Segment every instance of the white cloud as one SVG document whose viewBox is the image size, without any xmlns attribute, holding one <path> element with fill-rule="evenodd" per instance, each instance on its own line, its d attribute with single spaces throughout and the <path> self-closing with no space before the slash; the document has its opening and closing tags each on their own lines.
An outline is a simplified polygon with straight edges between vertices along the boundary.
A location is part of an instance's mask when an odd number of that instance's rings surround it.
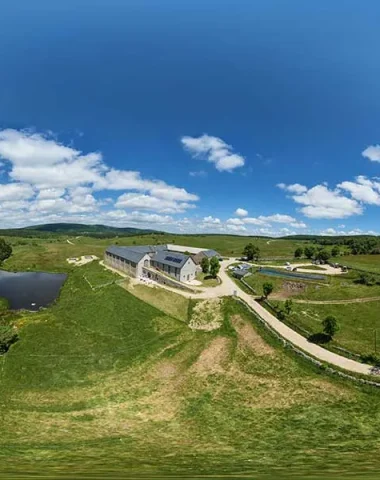
<svg viewBox="0 0 380 480">
<path fill-rule="evenodd" d="M 367 204 L 380 205 L 380 183 L 372 181 L 363 176 L 356 177 L 356 182 L 345 181 L 338 185 L 338 188 L 345 190 L 349 192 L 352 198 Z"/>
<path fill-rule="evenodd" d="M 244 157 L 233 152 L 233 148 L 221 139 L 216 137 L 205 134 L 199 137 L 195 137 L 185 136 L 181 138 L 182 146 L 196 158 L 204 158 L 208 161 L 215 164 L 216 169 L 220 171 L 232 171 L 236 168 L 244 166 L 245 162 Z"/>
<path fill-rule="evenodd" d="M 307 187 L 297 183 L 289 185 L 287 185 L 283 183 L 279 183 L 277 186 L 283 190 L 290 192 L 290 193 L 301 194 L 307 191 Z"/>
<path fill-rule="evenodd" d="M 116 208 L 124 208 L 135 209 L 148 210 L 166 213 L 180 213 L 190 208 L 194 208 L 195 205 L 184 202 L 179 202 L 156 197 L 152 195 L 148 195 L 136 193 L 126 193 L 120 196 L 119 196 L 115 204 Z"/>
<path fill-rule="evenodd" d="M 208 216 L 203 218 L 203 223 L 209 225 L 220 225 L 221 223 L 220 219 L 219 218 L 215 218 L 211 216 Z"/>
<path fill-rule="evenodd" d="M 240 217 L 246 217 L 248 215 L 248 211 L 242 208 L 237 208 L 235 212 L 235 216 L 236 215 Z"/>
<path fill-rule="evenodd" d="M 19 131 L 11 129 L 0 130 L 0 157 L 13 163 L 18 165 L 29 166 L 33 166 L 37 164 L 42 165 L 54 165 L 57 163 L 67 161 L 71 162 L 79 156 L 80 152 L 68 147 L 59 144 L 54 140 L 40 134 L 23 131 Z"/>
<path fill-rule="evenodd" d="M 61 197 L 65 194 L 66 190 L 63 188 L 47 188 L 45 189 L 41 189 L 38 194 L 37 197 L 38 200 L 43 199 L 52 199 Z"/>
<path fill-rule="evenodd" d="M 332 219 L 345 218 L 363 213 L 363 208 L 361 204 L 354 199 L 351 199 L 344 196 L 339 189 L 331 190 L 324 185 L 317 185 L 301 194 L 292 196 L 293 200 L 298 204 L 305 205 L 299 210 L 306 216 L 310 218 L 321 219 Z"/>
<path fill-rule="evenodd" d="M 243 221 L 245 224 L 261 226 L 264 226 L 268 225 L 268 222 L 264 221 L 263 219 L 252 217 L 247 217 L 243 219 Z"/>
<path fill-rule="evenodd" d="M 227 227 L 226 225 L 228 231 L 239 233 L 241 232 L 245 232 L 247 231 L 246 227 L 239 225 L 228 224 Z"/>
<path fill-rule="evenodd" d="M 199 177 L 203 178 L 207 177 L 207 172 L 203 170 L 198 170 L 200 171 L 190 171 L 189 174 L 190 176 L 195 177 Z"/>
<path fill-rule="evenodd" d="M 333 236 L 338 234 L 336 230 L 332 228 L 329 228 L 320 232 L 321 235 L 329 236 Z"/>
<path fill-rule="evenodd" d="M 6 184 L 0 184 L 0 201 L 5 201 L 26 200 L 31 198 L 35 193 L 35 192 L 31 185 L 18 183 L 10 183 Z"/>
<path fill-rule="evenodd" d="M 133 209 L 138 208 L 167 213 L 177 213 L 196 206 L 194 202 L 200 200 L 198 196 L 179 187 L 168 184 L 161 180 L 143 178 L 138 171 L 119 170 L 107 167 L 100 152 L 92 152 L 85 154 L 78 150 L 60 144 L 53 136 L 30 132 L 8 129 L 0 131 L 0 158 L 7 168 L 8 183 L 0 185 L 0 201 L 8 201 L 29 200 L 30 212 L 43 212 L 47 215 L 53 211 L 55 215 L 88 212 L 97 210 L 102 206 L 114 201 L 97 201 L 91 193 L 106 190 L 115 191 L 120 190 L 131 192 L 118 198 L 119 206 Z"/>
<path fill-rule="evenodd" d="M 288 215 L 276 214 L 268 216 L 259 216 L 259 219 L 270 223 L 274 222 L 275 223 L 285 223 L 296 222 L 296 219 Z"/>
<path fill-rule="evenodd" d="M 371 161 L 376 162 L 380 162 L 380 145 L 373 145 L 368 147 L 362 152 L 362 156 L 369 159 Z"/>
<path fill-rule="evenodd" d="M 244 221 L 242 219 L 238 218 L 230 218 L 225 222 L 229 225 L 234 225 L 238 226 L 240 225 L 244 225 Z"/>
</svg>

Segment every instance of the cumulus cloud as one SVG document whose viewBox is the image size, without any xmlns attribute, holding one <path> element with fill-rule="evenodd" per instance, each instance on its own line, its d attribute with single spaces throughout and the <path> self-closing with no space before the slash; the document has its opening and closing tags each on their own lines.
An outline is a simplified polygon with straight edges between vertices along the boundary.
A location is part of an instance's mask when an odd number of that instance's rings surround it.
<svg viewBox="0 0 380 480">
<path fill-rule="evenodd" d="M 219 218 L 215 218 L 211 216 L 208 216 L 203 218 L 203 223 L 209 225 L 219 225 L 221 224 L 221 220 Z"/>
<path fill-rule="evenodd" d="M 31 185 L 18 183 L 10 183 L 8 184 L 0 184 L 0 201 L 9 201 L 26 200 L 31 198 L 35 194 L 35 190 L 33 189 Z"/>
<path fill-rule="evenodd" d="M 300 209 L 304 215 L 310 218 L 319 218 L 332 219 L 345 218 L 363 213 L 363 206 L 355 200 L 344 196 L 339 189 L 331 190 L 324 185 L 317 185 L 301 195 L 292 196 L 295 202 L 305 206 Z"/>
<path fill-rule="evenodd" d="M 115 169 L 107 166 L 100 152 L 83 153 L 75 148 L 61 144 L 53 136 L 27 131 L 8 129 L 0 131 L 0 157 L 9 181 L 5 184 L 0 184 L 0 201 L 29 201 L 21 207 L 32 212 L 40 212 L 46 215 L 65 215 L 97 211 L 102 205 L 112 204 L 112 199 L 107 201 L 95 198 L 93 194 L 102 191 L 129 191 L 129 194 L 121 195 L 117 201 L 118 207 L 148 210 L 166 213 L 179 213 L 194 207 L 200 197 L 177 186 L 169 185 L 162 180 L 142 178 L 141 172 Z M 34 217 L 30 216 L 29 221 Z"/>
<path fill-rule="evenodd" d="M 288 192 L 295 194 L 290 196 L 297 204 L 304 205 L 300 210 L 307 218 L 322 219 L 332 219 L 345 218 L 354 215 L 358 215 L 363 213 L 363 206 L 354 198 L 349 198 L 345 196 L 339 186 L 333 190 L 329 189 L 325 184 L 315 186 L 309 189 L 299 184 L 288 185 L 280 184 L 277 186 Z"/>
<path fill-rule="evenodd" d="M 163 199 L 156 196 L 136 193 L 126 193 L 120 196 L 119 196 L 115 204 L 115 208 L 139 209 L 144 210 L 148 210 L 166 213 L 181 213 L 190 208 L 194 208 L 195 205 L 184 202 L 178 202 L 174 200 Z"/>
<path fill-rule="evenodd" d="M 240 217 L 244 217 L 248 216 L 248 211 L 242 208 L 237 208 L 235 212 L 235 216 L 236 215 Z"/>
<path fill-rule="evenodd" d="M 380 145 L 373 145 L 368 147 L 362 152 L 362 156 L 374 162 L 380 162 Z"/>
<path fill-rule="evenodd" d="M 213 163 L 218 171 L 226 171 L 231 172 L 236 168 L 244 166 L 245 162 L 244 157 L 233 152 L 233 147 L 218 137 L 210 136 L 206 134 L 198 137 L 185 136 L 181 138 L 182 145 L 193 157 L 198 158 L 205 159 L 210 162 Z"/>
<path fill-rule="evenodd" d="M 349 192 L 352 198 L 367 204 L 380 205 L 380 183 L 375 181 L 370 180 L 364 176 L 360 176 L 356 178 L 356 182 L 346 181 L 338 185 L 338 188 Z"/>
<path fill-rule="evenodd" d="M 300 194 L 301 194 L 307 191 L 307 187 L 297 183 L 289 185 L 283 184 L 285 183 L 279 183 L 277 186 L 281 189 L 287 191 L 291 193 Z"/>
<path fill-rule="evenodd" d="M 289 215 L 279 214 L 272 214 L 274 215 L 265 216 L 261 215 L 258 217 L 251 217 L 229 218 L 225 224 L 238 226 L 249 225 L 254 225 L 264 227 L 270 227 L 274 223 L 287 224 L 294 228 L 305 228 L 307 227 L 305 223 L 300 221 Z"/>
</svg>

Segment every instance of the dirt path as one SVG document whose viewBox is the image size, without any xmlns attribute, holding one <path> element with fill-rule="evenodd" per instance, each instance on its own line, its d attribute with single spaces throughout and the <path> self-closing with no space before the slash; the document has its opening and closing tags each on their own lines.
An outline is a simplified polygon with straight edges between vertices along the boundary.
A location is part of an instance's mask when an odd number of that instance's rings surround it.
<svg viewBox="0 0 380 480">
<path fill-rule="evenodd" d="M 292 299 L 293 303 L 304 304 L 314 304 L 319 305 L 317 304 L 324 305 L 346 304 L 363 303 L 379 301 L 380 301 L 380 297 L 363 297 L 365 298 L 360 298 L 341 300 L 327 300 L 323 301 L 311 300 L 302 300 Z"/>
</svg>

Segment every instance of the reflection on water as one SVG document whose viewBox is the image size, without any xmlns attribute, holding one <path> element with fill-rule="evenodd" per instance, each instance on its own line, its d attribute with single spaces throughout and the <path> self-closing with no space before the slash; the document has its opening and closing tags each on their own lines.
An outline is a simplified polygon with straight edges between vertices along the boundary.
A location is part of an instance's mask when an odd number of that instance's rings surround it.
<svg viewBox="0 0 380 480">
<path fill-rule="evenodd" d="M 0 270 L 0 297 L 5 297 L 9 302 L 10 308 L 15 310 L 22 309 L 37 311 L 42 307 L 46 307 L 56 299 L 63 284 L 66 278 L 66 274 L 55 274 L 39 272 L 22 272 L 14 273 Z"/>
</svg>

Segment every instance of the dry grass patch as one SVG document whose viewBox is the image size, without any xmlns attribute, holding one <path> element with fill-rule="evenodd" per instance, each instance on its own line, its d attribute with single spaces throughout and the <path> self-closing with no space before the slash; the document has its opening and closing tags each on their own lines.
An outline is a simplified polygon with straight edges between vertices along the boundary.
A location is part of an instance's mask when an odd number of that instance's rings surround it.
<svg viewBox="0 0 380 480">
<path fill-rule="evenodd" d="M 222 299 L 218 298 L 206 300 L 198 302 L 194 307 L 191 318 L 189 323 L 189 327 L 193 330 L 212 331 L 220 328 L 223 322 L 222 305 Z"/>
<path fill-rule="evenodd" d="M 237 333 L 238 337 L 239 347 L 243 349 L 247 349 L 251 350 L 254 354 L 259 355 L 275 355 L 275 349 L 269 345 L 263 339 L 256 331 L 248 320 L 243 319 L 240 315 L 235 315 L 231 318 L 231 322 Z"/>
<path fill-rule="evenodd" d="M 211 342 L 201 353 L 197 360 L 192 366 L 191 370 L 200 375 L 208 375 L 216 373 L 225 373 L 229 363 L 232 345 L 231 339 L 224 337 L 216 337 Z"/>
</svg>

